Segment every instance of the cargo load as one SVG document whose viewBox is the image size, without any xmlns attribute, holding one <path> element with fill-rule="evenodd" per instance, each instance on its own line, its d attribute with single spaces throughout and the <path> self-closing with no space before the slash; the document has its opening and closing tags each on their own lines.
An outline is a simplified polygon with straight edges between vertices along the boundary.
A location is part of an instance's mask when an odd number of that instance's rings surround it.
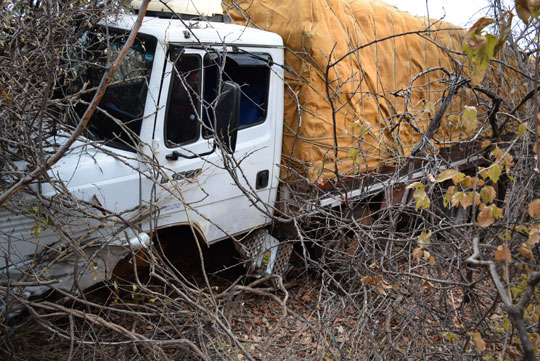
<svg viewBox="0 0 540 361">
<path fill-rule="evenodd" d="M 312 182 L 321 183 L 339 176 L 351 176 L 376 170 L 384 166 L 395 164 L 408 155 L 421 140 L 436 112 L 445 91 L 453 81 L 452 73 L 459 72 L 466 59 L 461 53 L 464 31 L 446 22 L 416 17 L 378 0 L 250 0 L 237 2 L 226 7 L 235 22 L 278 33 L 283 37 L 286 48 L 285 59 L 287 65 L 282 163 L 299 171 Z M 459 90 L 433 138 L 437 148 L 447 147 L 469 137 L 476 131 L 468 132 L 457 124 L 467 99 L 466 90 Z"/>
</svg>

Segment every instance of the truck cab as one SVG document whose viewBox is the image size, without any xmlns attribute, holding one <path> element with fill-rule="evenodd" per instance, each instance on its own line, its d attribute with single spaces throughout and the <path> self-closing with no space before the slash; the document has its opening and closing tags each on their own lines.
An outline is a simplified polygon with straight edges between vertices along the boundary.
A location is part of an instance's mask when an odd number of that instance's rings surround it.
<svg viewBox="0 0 540 361">
<path fill-rule="evenodd" d="M 145 170 L 147 176 L 141 181 L 141 205 L 152 204 L 160 210 L 155 226 L 159 228 L 183 224 L 195 227 L 208 244 L 260 227 L 268 222 L 277 190 L 283 121 L 283 53 L 282 39 L 277 35 L 232 24 L 154 17 L 145 20 L 140 32 L 157 40 L 140 134 L 143 156 L 154 160 L 159 166 Z M 224 113 L 236 117 L 229 128 L 232 144 L 224 148 L 216 145 L 214 122 Z M 227 91 L 239 91 L 240 103 L 235 115 L 228 103 L 233 100 L 220 99 L 227 94 L 223 87 L 228 84 L 237 86 Z M 129 29 L 135 17 L 124 17 L 122 23 L 115 24 L 117 28 Z"/>
<path fill-rule="evenodd" d="M 56 287 L 71 290 L 76 278 L 78 287 L 83 289 L 110 276 L 116 263 L 134 250 L 148 246 L 152 235 L 162 229 L 173 227 L 189 227 L 200 240 L 209 245 L 229 237 L 249 233 L 269 224 L 277 194 L 283 123 L 284 48 L 280 35 L 230 23 L 225 15 L 212 13 L 201 14 L 200 9 L 184 8 L 189 1 L 174 1 L 164 9 L 160 3 L 149 9 L 136 38 L 110 83 L 81 140 L 48 172 L 49 180 L 32 188 L 49 203 L 15 215 L 9 204 L 2 208 L 0 232 L 0 273 L 23 280 L 34 279 L 57 279 Z M 75 120 L 83 114 L 92 98 L 106 64 L 118 54 L 137 18 L 137 14 L 121 16 L 87 32 L 80 40 L 80 47 L 70 54 L 73 72 L 64 91 L 82 95 L 74 108 Z M 59 188 L 66 189 L 78 203 L 81 211 L 63 214 L 58 206 Z M 94 226 L 87 214 L 98 215 L 111 227 Z M 23 196 L 19 202 L 34 204 L 31 196 Z M 61 225 L 67 219 L 65 227 L 55 227 L 51 220 L 56 218 Z M 45 260 L 46 266 L 35 266 Z"/>
</svg>

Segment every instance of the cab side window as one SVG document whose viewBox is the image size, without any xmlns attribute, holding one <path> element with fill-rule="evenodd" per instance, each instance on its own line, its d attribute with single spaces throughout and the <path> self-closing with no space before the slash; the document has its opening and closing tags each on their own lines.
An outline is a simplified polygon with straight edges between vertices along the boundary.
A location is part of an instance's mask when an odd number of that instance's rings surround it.
<svg viewBox="0 0 540 361">
<path fill-rule="evenodd" d="M 211 124 L 214 117 L 213 111 L 220 84 L 224 81 L 231 81 L 236 83 L 240 86 L 241 92 L 239 127 L 241 129 L 264 122 L 267 113 L 269 81 L 270 75 L 269 56 L 265 55 L 255 55 L 244 53 L 229 53 L 224 57 L 219 54 L 213 53 L 205 56 L 204 65 L 204 104 L 203 119 L 205 126 L 203 130 L 203 135 L 208 138 L 212 135 L 208 125 Z M 220 78 L 220 68 L 224 69 Z"/>
<path fill-rule="evenodd" d="M 199 137 L 200 133 L 201 81 L 201 59 L 198 55 L 190 54 L 182 54 L 181 48 L 171 48 L 169 55 L 171 61 L 174 61 L 174 67 L 170 86 L 166 111 L 165 130 L 166 147 L 173 148 L 196 141 Z"/>
</svg>

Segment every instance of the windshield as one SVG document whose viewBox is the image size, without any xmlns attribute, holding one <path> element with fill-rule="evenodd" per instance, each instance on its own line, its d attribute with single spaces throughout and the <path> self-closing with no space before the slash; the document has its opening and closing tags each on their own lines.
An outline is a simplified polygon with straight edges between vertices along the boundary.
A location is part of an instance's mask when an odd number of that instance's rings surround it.
<svg viewBox="0 0 540 361">
<path fill-rule="evenodd" d="M 155 38 L 139 33 L 134 43 L 125 55 L 120 66 L 114 75 L 98 107 L 87 126 L 86 134 L 90 139 L 102 141 L 109 146 L 127 150 L 134 151 L 140 131 L 151 71 L 157 42 Z M 73 95 L 80 91 L 80 100 L 75 107 L 75 112 L 78 120 L 84 113 L 94 95 L 104 73 L 106 66 L 114 61 L 128 38 L 128 34 L 124 32 L 113 31 L 109 29 L 98 29 L 97 31 L 87 32 L 80 38 L 78 47 L 69 52 L 72 76 L 69 92 Z"/>
</svg>

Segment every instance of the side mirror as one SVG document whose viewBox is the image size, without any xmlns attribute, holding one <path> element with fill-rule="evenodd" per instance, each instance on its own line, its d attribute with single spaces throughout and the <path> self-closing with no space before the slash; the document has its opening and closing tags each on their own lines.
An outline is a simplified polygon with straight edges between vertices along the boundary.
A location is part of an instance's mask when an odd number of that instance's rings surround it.
<svg viewBox="0 0 540 361">
<path fill-rule="evenodd" d="M 215 110 L 216 115 L 215 126 L 215 136 L 226 149 L 232 153 L 235 151 L 237 139 L 239 115 L 240 109 L 241 90 L 239 85 L 230 81 L 224 81 L 221 88 Z"/>
<path fill-rule="evenodd" d="M 175 161 L 180 158 L 191 159 L 197 158 L 211 154 L 214 152 L 218 144 L 222 145 L 227 152 L 234 153 L 236 146 L 238 129 L 240 106 L 241 94 L 240 85 L 230 81 L 226 81 L 222 83 L 221 91 L 218 96 L 215 108 L 216 119 L 213 123 L 213 128 L 215 136 L 214 144 L 212 150 L 204 153 L 188 155 L 182 154 L 175 150 L 171 153 L 166 155 L 166 160 Z"/>
</svg>

